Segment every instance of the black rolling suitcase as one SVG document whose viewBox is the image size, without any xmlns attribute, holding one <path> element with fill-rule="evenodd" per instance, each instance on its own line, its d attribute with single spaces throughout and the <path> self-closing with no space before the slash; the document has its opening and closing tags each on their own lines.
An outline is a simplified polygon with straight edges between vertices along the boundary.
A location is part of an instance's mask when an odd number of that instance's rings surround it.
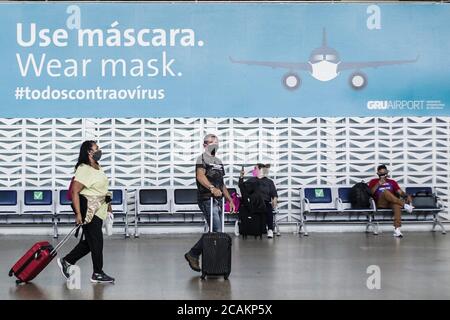
<svg viewBox="0 0 450 320">
<path fill-rule="evenodd" d="M 222 197 L 222 232 L 211 232 L 213 229 L 213 198 L 211 198 L 211 214 L 210 218 L 211 220 L 209 232 L 203 235 L 202 240 L 203 247 L 202 256 L 202 272 L 201 279 L 205 279 L 205 277 L 210 275 L 215 276 L 223 276 L 226 281 L 231 273 L 231 238 L 228 234 L 224 233 L 224 200 Z"/>
<path fill-rule="evenodd" d="M 239 233 L 245 240 L 249 236 L 255 236 L 255 238 L 260 237 L 262 240 L 262 236 L 265 231 L 265 225 L 266 227 L 265 218 L 265 214 L 255 214 L 251 213 L 246 206 L 241 206 L 239 213 Z"/>
</svg>

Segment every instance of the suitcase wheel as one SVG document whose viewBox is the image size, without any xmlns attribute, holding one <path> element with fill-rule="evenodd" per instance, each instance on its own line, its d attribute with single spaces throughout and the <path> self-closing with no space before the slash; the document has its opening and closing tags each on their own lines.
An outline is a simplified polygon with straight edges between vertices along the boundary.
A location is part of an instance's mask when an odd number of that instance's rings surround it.
<svg viewBox="0 0 450 320">
<path fill-rule="evenodd" d="M 10 278 L 11 277 L 12 277 L 14 273 L 12 269 L 11 269 L 8 274 Z"/>
<path fill-rule="evenodd" d="M 228 280 L 229 276 L 229 274 L 225 274 L 227 275 L 224 275 L 224 280 Z"/>
</svg>

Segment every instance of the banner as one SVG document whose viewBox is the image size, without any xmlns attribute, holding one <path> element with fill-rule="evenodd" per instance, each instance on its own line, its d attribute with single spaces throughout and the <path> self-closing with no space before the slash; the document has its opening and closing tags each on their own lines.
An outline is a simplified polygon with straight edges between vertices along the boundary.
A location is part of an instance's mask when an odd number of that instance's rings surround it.
<svg viewBox="0 0 450 320">
<path fill-rule="evenodd" d="M 210 117 L 411 116 L 450 116 L 450 44 L 447 33 L 450 28 L 450 4 L 429 4 L 273 3 L 165 3 L 1 3 L 0 10 L 1 39 L 0 117 Z"/>
</svg>

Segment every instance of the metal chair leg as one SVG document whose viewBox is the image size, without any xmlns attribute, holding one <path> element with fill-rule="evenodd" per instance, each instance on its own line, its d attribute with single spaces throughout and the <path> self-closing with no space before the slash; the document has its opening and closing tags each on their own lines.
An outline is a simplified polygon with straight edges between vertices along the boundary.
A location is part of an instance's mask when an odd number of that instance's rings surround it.
<svg viewBox="0 0 450 320">
<path fill-rule="evenodd" d="M 304 236 L 308 236 L 308 232 L 307 232 L 305 219 L 304 214 L 304 212 L 301 212 L 300 217 L 300 222 L 298 230 L 298 232 L 300 235 L 302 232 Z M 303 228 L 303 232 L 302 231 Z"/>
<path fill-rule="evenodd" d="M 56 238 L 54 239 L 58 238 L 58 234 L 57 223 L 56 219 L 53 219 L 53 232 L 54 230 L 53 238 Z"/>
<path fill-rule="evenodd" d="M 134 238 L 139 238 L 138 220 L 138 215 L 137 204 L 137 200 L 135 197 L 134 209 L 135 207 L 135 214 L 134 229 Z M 137 198 L 137 194 L 136 192 L 136 196 Z"/>
<path fill-rule="evenodd" d="M 435 226 L 437 225 L 442 229 L 441 233 L 443 234 L 446 234 L 446 231 L 444 226 L 440 220 L 438 216 L 437 218 L 436 215 L 434 218 L 432 231 L 435 231 Z"/>
<path fill-rule="evenodd" d="M 375 222 L 375 228 L 373 233 L 374 235 L 378 235 L 379 233 L 379 223 L 377 222 Z"/>
<path fill-rule="evenodd" d="M 305 235 L 303 236 L 307 236 L 309 235 L 307 231 L 306 225 L 305 224 L 301 222 L 299 225 L 298 233 L 301 234 Z M 303 229 L 303 233 L 302 231 Z"/>
<path fill-rule="evenodd" d="M 129 238 L 130 237 L 129 232 L 128 214 L 128 210 L 125 215 L 125 238 Z"/>
<path fill-rule="evenodd" d="M 136 215 L 135 215 L 134 230 L 135 228 L 134 232 L 134 236 L 135 238 L 139 238 L 138 220 L 138 216 Z"/>
</svg>

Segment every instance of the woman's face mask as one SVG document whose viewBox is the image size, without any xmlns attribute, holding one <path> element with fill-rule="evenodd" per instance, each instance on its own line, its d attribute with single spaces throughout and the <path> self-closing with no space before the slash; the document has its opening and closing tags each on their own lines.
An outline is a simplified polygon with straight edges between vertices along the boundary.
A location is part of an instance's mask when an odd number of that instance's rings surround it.
<svg viewBox="0 0 450 320">
<path fill-rule="evenodd" d="M 101 159 L 102 155 L 102 151 L 99 149 L 97 150 L 93 153 L 92 154 L 93 159 L 98 162 Z"/>
<path fill-rule="evenodd" d="M 253 169 L 252 174 L 253 177 L 258 177 L 262 174 L 261 173 L 260 169 L 256 167 L 256 168 Z"/>
</svg>

